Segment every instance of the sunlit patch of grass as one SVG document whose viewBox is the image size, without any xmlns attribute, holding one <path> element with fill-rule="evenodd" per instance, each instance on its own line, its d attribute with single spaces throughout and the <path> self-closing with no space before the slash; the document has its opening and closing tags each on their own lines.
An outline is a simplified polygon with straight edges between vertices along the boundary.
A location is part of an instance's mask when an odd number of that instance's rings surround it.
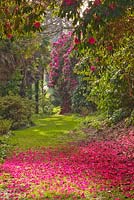
<svg viewBox="0 0 134 200">
<path fill-rule="evenodd" d="M 72 130 L 78 126 L 81 120 L 81 118 L 75 115 L 65 115 L 67 116 L 59 115 L 55 115 L 51 116 L 46 116 L 42 117 L 38 116 L 34 117 L 34 120 L 35 126 L 26 129 L 14 131 L 12 136 L 9 139 L 9 143 L 15 145 L 17 146 L 15 147 L 27 149 L 28 148 L 36 148 L 44 146 L 48 146 L 54 147 L 58 145 L 63 145 L 67 143 L 68 142 L 73 141 L 73 138 L 67 133 L 71 130 Z"/>
</svg>

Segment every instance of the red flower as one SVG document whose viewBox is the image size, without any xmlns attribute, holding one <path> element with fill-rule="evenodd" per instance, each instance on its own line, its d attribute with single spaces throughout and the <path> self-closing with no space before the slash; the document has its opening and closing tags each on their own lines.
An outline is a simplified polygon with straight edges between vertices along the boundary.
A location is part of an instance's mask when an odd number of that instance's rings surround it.
<svg viewBox="0 0 134 200">
<path fill-rule="evenodd" d="M 92 45 L 95 44 L 96 41 L 94 37 L 90 37 L 88 40 L 88 43 Z"/>
<path fill-rule="evenodd" d="M 40 28 L 41 25 L 40 22 L 36 21 L 37 22 L 33 22 L 35 23 L 33 24 L 35 28 L 38 28 L 36 29 Z"/>
<path fill-rule="evenodd" d="M 7 33 L 7 38 L 10 39 L 14 38 L 13 37 L 13 35 L 9 33 L 8 35 Z"/>
<path fill-rule="evenodd" d="M 91 66 L 90 69 L 90 70 L 94 72 L 96 69 L 96 67 L 95 66 Z"/>
<path fill-rule="evenodd" d="M 64 3 L 68 6 L 70 6 L 74 4 L 76 2 L 73 0 L 64 0 Z"/>
<path fill-rule="evenodd" d="M 112 45 L 108 45 L 110 46 L 107 46 L 107 50 L 110 51 L 114 50 L 113 49 Z"/>
<path fill-rule="evenodd" d="M 101 4 L 101 0 L 95 0 L 94 3 L 95 6 L 99 6 Z"/>
<path fill-rule="evenodd" d="M 80 44 L 80 40 L 76 37 L 74 39 L 75 44 Z"/>
<path fill-rule="evenodd" d="M 109 7 L 112 11 L 113 10 L 116 8 L 116 4 L 115 3 L 111 3 L 110 5 L 109 3 Z"/>
</svg>

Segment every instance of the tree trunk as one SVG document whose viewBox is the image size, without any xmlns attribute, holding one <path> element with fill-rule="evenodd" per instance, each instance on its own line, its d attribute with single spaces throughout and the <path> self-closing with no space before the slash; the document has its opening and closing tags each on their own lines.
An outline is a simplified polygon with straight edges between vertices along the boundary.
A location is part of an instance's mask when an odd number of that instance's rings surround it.
<svg viewBox="0 0 134 200">
<path fill-rule="evenodd" d="M 72 113 L 71 112 L 71 98 L 69 94 L 67 93 L 62 99 L 61 110 L 60 114 Z"/>
<path fill-rule="evenodd" d="M 19 93 L 21 97 L 25 97 L 26 95 L 26 90 L 25 92 L 26 86 L 25 79 L 25 75 L 24 75 L 21 82 L 20 88 L 20 92 Z"/>
<path fill-rule="evenodd" d="M 35 82 L 35 113 L 38 114 L 39 112 L 39 82 L 38 78 Z"/>
</svg>

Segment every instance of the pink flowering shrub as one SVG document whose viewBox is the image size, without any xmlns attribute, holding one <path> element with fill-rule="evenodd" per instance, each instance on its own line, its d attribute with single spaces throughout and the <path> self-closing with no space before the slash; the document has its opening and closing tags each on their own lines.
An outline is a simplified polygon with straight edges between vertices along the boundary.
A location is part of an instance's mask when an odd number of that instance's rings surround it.
<svg viewBox="0 0 134 200">
<path fill-rule="evenodd" d="M 71 108 L 71 94 L 74 89 L 75 89 L 77 82 L 75 77 L 73 73 L 73 62 L 71 58 L 70 59 L 70 55 L 72 51 L 74 46 L 72 40 L 72 33 L 70 32 L 66 34 L 65 33 L 61 34 L 57 41 L 53 43 L 53 47 L 51 53 L 51 59 L 49 75 L 49 87 L 52 87 L 58 89 L 59 94 L 61 98 L 61 104 L 62 114 L 70 112 Z"/>
<path fill-rule="evenodd" d="M 7 174 L 11 176 L 4 183 L 4 179 L 0 179 L 6 190 L 6 192 L 1 192 L 0 200 L 6 199 L 7 192 L 9 199 L 18 199 L 22 198 L 33 199 L 40 199 L 44 197 L 47 197 L 51 194 L 52 199 L 62 199 L 63 195 L 66 200 L 71 194 L 73 199 L 86 199 L 91 195 L 95 196 L 102 192 L 108 192 L 112 199 L 117 199 L 118 195 L 114 197 L 111 191 L 118 189 L 125 197 L 134 198 L 134 132 L 130 132 L 129 136 L 125 136 L 114 141 L 101 141 L 91 142 L 86 145 L 65 147 L 61 150 L 55 149 L 51 149 L 29 150 L 25 152 L 15 153 L 2 164 L 0 169 L 1 177 Z"/>
</svg>

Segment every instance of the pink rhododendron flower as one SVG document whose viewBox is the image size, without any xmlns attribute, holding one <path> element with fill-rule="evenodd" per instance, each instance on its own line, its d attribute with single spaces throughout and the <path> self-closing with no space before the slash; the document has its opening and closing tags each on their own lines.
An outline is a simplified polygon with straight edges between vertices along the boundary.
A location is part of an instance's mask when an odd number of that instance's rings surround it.
<svg viewBox="0 0 134 200">
<path fill-rule="evenodd" d="M 101 0 L 95 0 L 94 3 L 95 6 L 99 6 L 101 4 Z"/>
<path fill-rule="evenodd" d="M 107 46 L 107 50 L 110 51 L 114 50 L 113 49 L 112 45 L 108 45 L 110 46 Z"/>
<path fill-rule="evenodd" d="M 9 33 L 8 35 L 7 33 L 7 38 L 10 39 L 14 38 L 13 37 L 13 35 Z"/>
<path fill-rule="evenodd" d="M 115 3 L 111 3 L 110 5 L 109 3 L 109 7 L 112 11 L 113 10 L 116 8 L 116 4 Z"/>
<path fill-rule="evenodd" d="M 125 196 L 129 198 L 132 196 L 130 193 L 127 193 Z"/>
<path fill-rule="evenodd" d="M 92 45 L 95 44 L 96 41 L 94 37 L 90 37 L 88 40 L 88 43 Z"/>
<path fill-rule="evenodd" d="M 95 66 L 91 66 L 90 69 L 90 70 L 94 72 L 96 69 L 96 67 Z"/>
<path fill-rule="evenodd" d="M 80 40 L 76 37 L 74 39 L 74 43 L 76 44 L 80 44 Z"/>
<path fill-rule="evenodd" d="M 33 22 L 35 23 L 33 24 L 36 29 L 40 28 L 41 24 L 40 22 L 36 21 L 37 22 Z"/>
</svg>

